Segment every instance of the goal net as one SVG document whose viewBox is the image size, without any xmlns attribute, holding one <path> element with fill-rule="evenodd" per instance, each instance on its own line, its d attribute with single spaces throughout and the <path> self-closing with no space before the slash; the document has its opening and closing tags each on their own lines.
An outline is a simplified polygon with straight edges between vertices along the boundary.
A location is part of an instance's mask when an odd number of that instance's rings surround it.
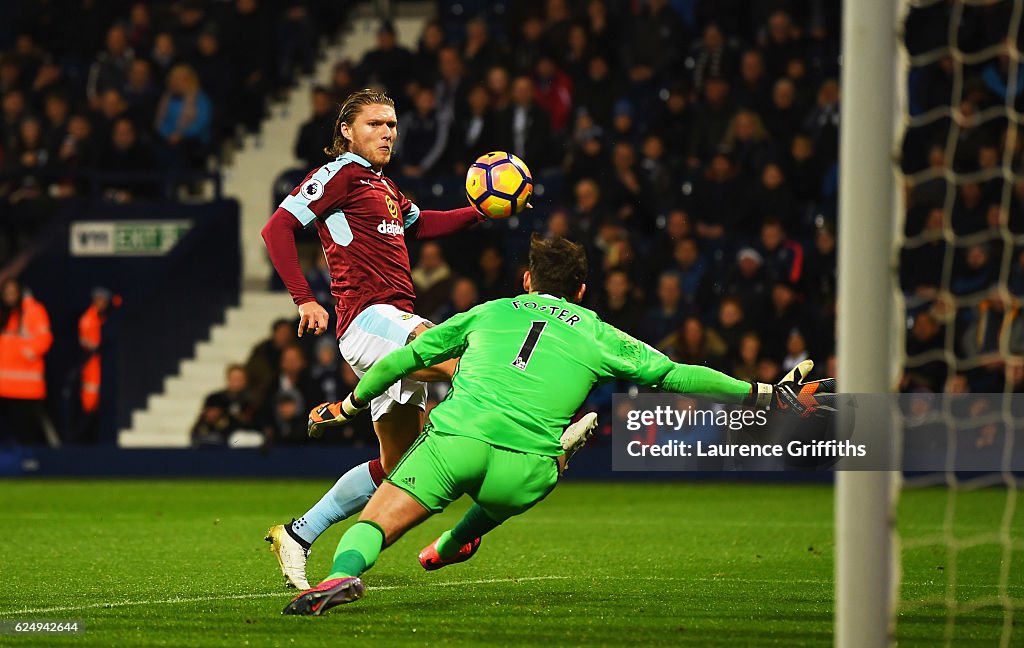
<svg viewBox="0 0 1024 648">
<path fill-rule="evenodd" d="M 904 399 L 928 396 L 925 415 L 900 420 L 904 453 L 895 478 L 882 500 L 869 504 L 883 525 L 893 515 L 875 559 L 886 562 L 878 577 L 890 579 L 885 641 L 934 646 L 1024 644 L 1024 544 L 1024 515 L 1017 507 L 1018 480 L 1012 460 L 1024 437 L 1024 367 L 1024 145 L 1019 128 L 1024 107 L 1024 67 L 1021 60 L 1023 0 L 902 0 L 892 17 L 892 29 L 875 37 L 897 36 L 894 104 L 896 179 L 893 203 L 897 219 L 891 250 L 897 270 L 888 279 L 895 292 L 895 315 L 900 321 L 888 334 L 898 347 L 894 386 Z M 944 471 L 912 472 L 913 456 L 922 445 L 944 455 Z M 837 645 L 843 645 L 841 611 L 852 603 L 837 583 Z M 844 87 L 844 120 L 860 101 Z M 837 527 L 838 560 L 842 562 L 844 549 Z M 837 488 L 837 510 L 844 506 Z"/>
</svg>

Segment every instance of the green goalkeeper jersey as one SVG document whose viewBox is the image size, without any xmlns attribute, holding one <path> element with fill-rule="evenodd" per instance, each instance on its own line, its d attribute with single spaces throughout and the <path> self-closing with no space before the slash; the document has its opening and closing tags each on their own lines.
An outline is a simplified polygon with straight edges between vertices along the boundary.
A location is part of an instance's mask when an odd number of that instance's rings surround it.
<svg viewBox="0 0 1024 648">
<path fill-rule="evenodd" d="M 725 402 L 741 402 L 749 392 L 751 384 L 704 367 L 674 363 L 658 351 L 602 321 L 594 312 L 564 299 L 542 294 L 528 294 L 483 303 L 424 332 L 409 344 L 376 363 L 356 387 L 356 397 L 365 402 L 381 394 L 399 378 L 415 370 L 461 356 L 448 396 L 429 413 L 432 426 L 447 434 L 471 437 L 512 450 L 551 456 L 563 454 L 559 436 L 595 384 L 615 378 L 675 392 L 704 394 Z"/>
</svg>

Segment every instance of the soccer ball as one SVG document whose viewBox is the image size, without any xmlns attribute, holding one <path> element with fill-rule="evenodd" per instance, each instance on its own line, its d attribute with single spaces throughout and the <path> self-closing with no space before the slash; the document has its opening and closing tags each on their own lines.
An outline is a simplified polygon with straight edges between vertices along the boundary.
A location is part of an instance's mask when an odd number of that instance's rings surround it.
<svg viewBox="0 0 1024 648">
<path fill-rule="evenodd" d="M 533 189 L 533 181 L 529 170 L 521 159 L 510 153 L 498 151 L 481 155 L 468 169 L 466 180 L 466 191 L 468 200 L 473 207 L 484 216 L 494 219 L 507 218 L 522 211 L 530 199 Z"/>
</svg>

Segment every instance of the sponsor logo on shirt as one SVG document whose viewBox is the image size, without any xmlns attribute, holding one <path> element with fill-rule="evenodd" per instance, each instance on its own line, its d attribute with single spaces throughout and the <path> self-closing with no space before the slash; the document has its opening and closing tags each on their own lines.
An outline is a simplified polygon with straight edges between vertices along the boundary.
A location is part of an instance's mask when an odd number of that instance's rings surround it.
<svg viewBox="0 0 1024 648">
<path fill-rule="evenodd" d="M 385 194 L 385 200 L 387 207 L 388 211 L 392 218 L 400 219 L 398 207 L 392 199 L 390 195 Z"/>
<path fill-rule="evenodd" d="M 404 235 L 404 228 L 400 223 L 393 220 L 383 219 L 377 227 L 377 231 L 382 234 L 393 235 Z"/>
</svg>

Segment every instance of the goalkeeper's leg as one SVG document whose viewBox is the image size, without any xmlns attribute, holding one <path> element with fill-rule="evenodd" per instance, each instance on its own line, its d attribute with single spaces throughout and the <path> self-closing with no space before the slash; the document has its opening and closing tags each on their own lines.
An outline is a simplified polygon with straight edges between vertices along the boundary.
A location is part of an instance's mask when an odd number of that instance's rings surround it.
<svg viewBox="0 0 1024 648">
<path fill-rule="evenodd" d="M 493 519 L 479 504 L 474 503 L 456 526 L 445 532 L 436 540 L 421 550 L 418 557 L 421 565 L 425 570 L 432 571 L 450 565 L 469 560 L 479 549 L 482 536 L 499 526 L 502 522 Z"/>
<path fill-rule="evenodd" d="M 360 521 L 349 529 L 339 543 L 329 577 L 317 586 L 304 592 L 291 601 L 283 614 L 319 614 L 332 606 L 353 601 L 361 597 L 364 587 L 359 577 L 374 564 L 382 549 L 434 512 L 440 511 L 463 493 L 460 486 L 466 475 L 480 475 L 486 466 L 486 443 L 451 436 L 437 442 L 430 434 L 422 434 L 397 464 L 390 479 L 380 487 L 360 516 Z M 451 456 L 458 469 L 454 471 L 446 464 L 445 456 Z"/>
<path fill-rule="evenodd" d="M 418 404 L 396 404 L 373 423 L 381 444 L 381 457 L 354 467 L 344 474 L 318 502 L 299 518 L 286 525 L 275 525 L 268 530 L 267 539 L 285 577 L 286 585 L 304 590 L 309 588 L 306 573 L 306 562 L 311 545 L 328 527 L 361 512 L 384 479 L 389 469 L 397 463 L 419 433 L 423 418 L 423 411 Z"/>
<path fill-rule="evenodd" d="M 272 526 L 268 531 L 266 539 L 271 543 L 271 550 L 277 559 L 287 586 L 303 590 L 309 587 L 306 575 L 306 564 L 311 545 L 327 528 L 361 511 L 375 492 L 385 475 L 380 459 L 375 459 L 350 469 L 304 514 L 290 523 Z"/>
<path fill-rule="evenodd" d="M 334 606 L 354 601 L 362 597 L 365 587 L 360 576 L 372 567 L 383 548 L 430 515 L 430 511 L 407 493 L 391 484 L 383 484 L 371 500 L 358 522 L 344 534 L 337 547 L 330 575 L 318 585 L 305 591 L 293 599 L 284 610 L 282 614 L 318 615 Z"/>
<path fill-rule="evenodd" d="M 371 403 L 375 431 L 380 443 L 380 459 L 357 466 L 344 474 L 325 495 L 301 517 L 289 524 L 272 526 L 266 535 L 288 585 L 304 589 L 308 588 L 305 571 L 307 557 L 311 545 L 327 528 L 361 511 L 386 475 L 409 448 L 422 428 L 427 391 L 422 380 L 450 380 L 458 360 L 451 360 L 399 381 Z M 429 322 L 386 306 L 368 308 L 365 321 L 356 320 L 339 343 L 339 349 L 359 378 L 381 358 L 415 338 L 429 327 Z M 319 406 L 310 413 L 310 435 L 317 437 L 330 433 L 331 428 L 347 423 L 345 417 L 330 416 L 331 403 L 321 415 Z M 382 321 L 390 321 L 393 325 L 386 328 L 391 337 L 381 337 L 381 331 L 368 328 Z"/>
<path fill-rule="evenodd" d="M 559 472 L 555 458 L 511 451 L 489 445 L 486 474 L 478 486 L 466 490 L 476 501 L 456 526 L 443 534 L 420 552 L 419 559 L 424 569 L 433 570 L 467 560 L 478 551 L 481 536 L 493 530 L 510 517 L 523 513 L 547 496 L 556 485 Z"/>
<path fill-rule="evenodd" d="M 286 525 L 276 525 L 268 530 L 267 539 L 284 575 L 287 586 L 307 590 L 306 561 L 310 547 L 327 528 L 359 512 L 365 506 L 393 465 L 398 461 L 415 439 L 422 424 L 422 411 L 416 406 L 394 404 L 390 411 L 373 423 L 381 444 L 381 458 L 359 465 L 345 473 L 319 501 L 299 518 Z M 565 454 L 558 459 L 560 473 L 564 472 L 572 456 L 585 445 L 597 426 L 597 414 L 589 413 L 567 428 L 560 438 Z M 472 541 L 484 533 L 480 533 L 473 536 Z M 466 558 L 476 552 L 474 547 Z"/>
<path fill-rule="evenodd" d="M 422 428 L 426 399 L 426 389 L 422 380 L 450 380 L 457 361 L 451 360 L 425 370 L 422 375 L 406 377 L 370 403 L 374 428 L 380 443 L 380 459 L 357 466 L 343 475 L 317 503 L 298 519 L 287 525 L 276 525 L 268 531 L 267 538 L 285 576 L 286 584 L 304 589 L 308 587 L 305 574 L 306 560 L 310 546 L 327 528 L 362 510 L 386 475 L 409 448 Z M 356 318 L 339 342 L 339 350 L 359 378 L 379 360 L 412 340 L 432 325 L 421 318 L 386 305 L 377 305 L 367 309 Z M 321 414 L 321 405 L 310 413 L 310 435 L 318 437 L 347 422 L 345 417 L 331 416 L 331 407 L 340 404 L 328 404 Z"/>
</svg>

